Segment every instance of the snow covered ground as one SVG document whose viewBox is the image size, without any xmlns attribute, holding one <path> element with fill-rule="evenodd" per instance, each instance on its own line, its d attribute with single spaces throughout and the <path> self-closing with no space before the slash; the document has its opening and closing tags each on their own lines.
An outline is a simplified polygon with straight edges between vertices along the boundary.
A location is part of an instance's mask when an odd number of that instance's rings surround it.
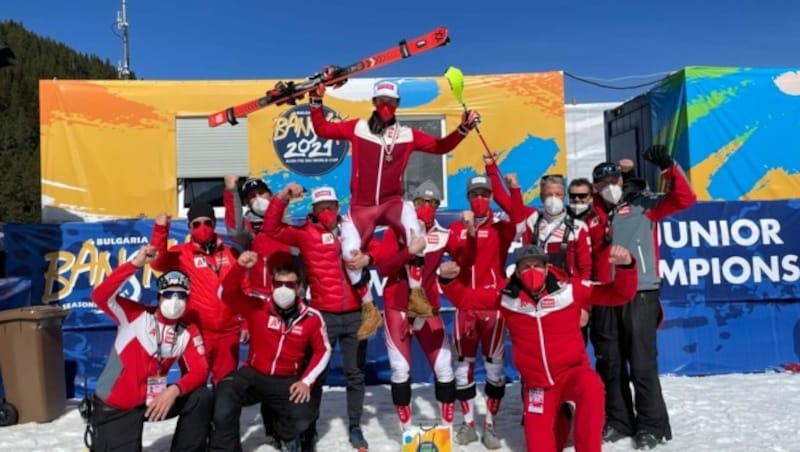
<svg viewBox="0 0 800 452">
<path fill-rule="evenodd" d="M 797 404 L 800 399 L 800 375 L 783 373 L 731 375 L 703 377 L 662 377 L 662 383 L 670 414 L 674 437 L 673 441 L 656 449 L 666 451 L 800 451 L 800 418 L 797 414 Z M 82 451 L 83 424 L 73 401 L 68 410 L 64 416 L 48 424 L 29 424 L 0 428 L 0 451 Z M 372 452 L 400 451 L 401 437 L 388 386 L 368 386 L 363 428 Z M 341 417 L 345 409 L 345 394 L 342 388 L 332 388 L 324 394 L 321 419 L 318 425 L 320 433 L 319 450 L 332 452 L 351 450 L 347 441 L 346 429 Z M 514 385 L 508 388 L 497 426 L 498 433 L 504 440 L 504 451 L 524 451 L 523 432 L 519 426 L 520 408 L 519 387 Z M 242 414 L 242 429 L 244 448 L 249 451 L 274 451 L 260 444 L 264 436 L 257 407 L 249 407 Z M 421 385 L 414 388 L 414 423 L 435 421 L 438 412 L 431 385 Z M 168 451 L 175 420 L 145 425 L 144 442 L 147 451 Z M 604 447 L 605 451 L 632 451 L 632 444 L 625 440 Z M 465 447 L 453 446 L 456 451 L 484 451 L 479 443 Z"/>
</svg>

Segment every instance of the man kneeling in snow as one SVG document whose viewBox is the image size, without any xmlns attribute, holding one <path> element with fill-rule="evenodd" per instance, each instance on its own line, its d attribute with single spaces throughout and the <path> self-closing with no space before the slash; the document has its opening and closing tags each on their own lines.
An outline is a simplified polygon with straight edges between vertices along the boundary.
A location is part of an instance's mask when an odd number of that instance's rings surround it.
<svg viewBox="0 0 800 452">
<path fill-rule="evenodd" d="M 561 269 L 547 264 L 548 256 L 540 246 L 528 245 L 519 249 L 515 257 L 516 269 L 505 288 L 498 293 L 496 289 L 470 289 L 457 279 L 460 270 L 456 262 L 446 262 L 439 266 L 441 288 L 444 294 L 461 310 L 500 309 L 505 319 L 512 343 L 513 360 L 521 376 L 523 387 L 524 430 L 528 451 L 545 451 L 562 450 L 567 436 L 556 427 L 556 420 L 562 405 L 569 400 L 576 404 L 574 443 L 577 451 L 601 452 L 604 415 L 604 389 L 602 381 L 589 364 L 579 324 L 581 308 L 593 303 L 612 305 L 624 304 L 636 294 L 637 274 L 630 251 L 620 246 L 613 246 L 608 262 L 616 266 L 616 278 L 613 283 L 597 284 L 576 278 L 568 278 Z"/>
<path fill-rule="evenodd" d="M 189 278 L 179 271 L 165 272 L 158 280 L 158 308 L 154 309 L 118 295 L 127 280 L 156 257 L 156 249 L 148 245 L 141 248 L 133 259 L 114 270 L 92 293 L 92 300 L 119 326 L 111 354 L 98 382 L 88 421 L 92 428 L 91 451 L 141 451 L 144 420 L 157 421 L 180 416 L 172 441 L 171 450 L 192 451 L 204 451 L 213 405 L 211 393 L 205 386 L 208 370 L 202 339 L 195 325 L 187 326 L 181 321 L 190 289 Z M 173 363 L 179 359 L 186 372 L 175 384 L 167 385 L 166 376 Z"/>
<path fill-rule="evenodd" d="M 246 270 L 252 268 L 258 259 L 258 254 L 245 250 L 223 281 L 224 300 L 233 311 L 244 317 L 250 328 L 250 352 L 247 364 L 224 378 L 215 388 L 213 426 L 210 443 L 210 451 L 241 451 L 240 418 L 242 407 L 260 403 L 266 404 L 270 413 L 275 434 L 280 441 L 281 450 L 287 452 L 301 452 L 300 433 L 305 431 L 317 416 L 315 403 L 311 403 L 311 387 L 326 368 L 332 352 L 321 313 L 306 305 L 297 293 L 300 289 L 298 270 L 290 266 L 278 267 L 272 274 L 272 294 L 263 294 L 251 289 L 247 295 L 242 290 L 242 283 L 246 277 Z"/>
</svg>

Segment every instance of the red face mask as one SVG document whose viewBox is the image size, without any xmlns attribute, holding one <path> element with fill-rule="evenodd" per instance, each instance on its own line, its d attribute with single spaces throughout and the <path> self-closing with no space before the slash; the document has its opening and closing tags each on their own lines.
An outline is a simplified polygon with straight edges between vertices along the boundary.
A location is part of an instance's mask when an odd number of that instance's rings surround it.
<svg viewBox="0 0 800 452">
<path fill-rule="evenodd" d="M 202 224 L 197 227 L 191 230 L 191 236 L 194 241 L 198 243 L 203 244 L 210 242 L 214 235 L 214 229 L 210 226 Z"/>
<path fill-rule="evenodd" d="M 475 216 L 480 218 L 482 217 L 486 217 L 489 211 L 489 199 L 481 197 L 476 197 L 470 201 L 471 209 Z"/>
<path fill-rule="evenodd" d="M 331 230 L 337 225 L 338 221 L 338 213 L 335 211 L 326 209 L 319 212 L 316 216 L 320 224 L 327 229 Z"/>
<path fill-rule="evenodd" d="M 430 228 L 434 223 L 435 219 L 436 208 L 428 204 L 426 204 L 416 209 L 416 213 L 419 220 L 425 224 L 426 228 Z"/>
<path fill-rule="evenodd" d="M 395 112 L 397 107 L 386 103 L 376 105 L 375 110 L 379 117 L 384 123 L 388 123 L 395 116 Z"/>
<path fill-rule="evenodd" d="M 544 270 L 531 267 L 521 272 L 519 275 L 520 280 L 524 288 L 531 293 L 537 293 L 541 291 L 544 285 L 546 276 Z"/>
</svg>

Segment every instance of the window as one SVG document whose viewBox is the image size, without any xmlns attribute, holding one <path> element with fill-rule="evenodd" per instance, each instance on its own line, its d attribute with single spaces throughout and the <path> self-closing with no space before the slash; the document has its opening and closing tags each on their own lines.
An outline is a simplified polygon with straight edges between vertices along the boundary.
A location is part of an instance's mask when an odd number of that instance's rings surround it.
<svg viewBox="0 0 800 452">
<path fill-rule="evenodd" d="M 228 174 L 249 174 L 248 155 L 248 127 L 247 118 L 241 118 L 237 126 L 226 125 L 210 129 L 206 117 L 176 117 L 177 188 L 178 192 L 178 216 L 185 217 L 189 207 L 195 201 L 207 202 L 214 207 L 218 218 L 222 218 L 224 214 L 222 194 L 224 188 L 223 175 Z"/>
<path fill-rule="evenodd" d="M 446 156 L 439 156 L 420 152 L 416 152 L 411 155 L 405 174 L 405 192 L 410 194 L 419 185 L 427 180 L 433 181 L 441 191 L 443 197 L 442 206 L 447 207 L 447 187 Z M 435 137 L 443 137 L 445 133 L 445 120 L 443 115 L 415 115 L 411 116 L 398 116 L 399 122 L 406 126 L 415 128 Z"/>
</svg>

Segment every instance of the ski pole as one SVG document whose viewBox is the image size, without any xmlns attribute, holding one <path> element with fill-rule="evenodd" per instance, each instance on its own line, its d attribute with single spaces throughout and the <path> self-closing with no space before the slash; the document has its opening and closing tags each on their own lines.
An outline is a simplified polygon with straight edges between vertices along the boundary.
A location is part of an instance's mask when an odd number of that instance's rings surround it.
<svg viewBox="0 0 800 452">
<path fill-rule="evenodd" d="M 452 92 L 457 101 L 462 105 L 465 113 L 469 111 L 469 110 L 463 98 L 464 77 L 462 71 L 456 67 L 450 66 L 447 70 L 444 75 L 448 82 Z M 478 135 L 485 149 L 495 166 L 499 167 L 498 163 L 495 158 L 494 154 L 488 145 L 485 139 L 481 133 L 477 124 L 474 129 Z"/>
</svg>

